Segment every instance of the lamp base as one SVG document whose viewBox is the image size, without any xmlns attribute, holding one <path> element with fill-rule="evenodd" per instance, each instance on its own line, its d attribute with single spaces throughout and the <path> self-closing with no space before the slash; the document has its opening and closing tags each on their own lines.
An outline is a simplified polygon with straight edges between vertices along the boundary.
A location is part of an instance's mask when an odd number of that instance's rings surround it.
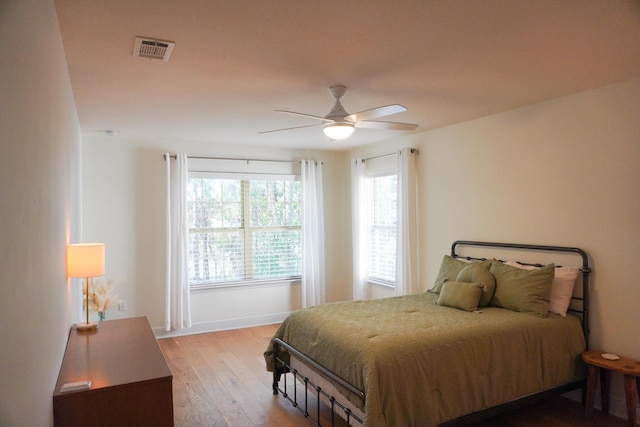
<svg viewBox="0 0 640 427">
<path fill-rule="evenodd" d="M 90 331 L 97 330 L 98 328 L 98 324 L 97 322 L 94 322 L 90 323 L 80 323 L 76 324 L 76 329 L 79 331 Z"/>
</svg>

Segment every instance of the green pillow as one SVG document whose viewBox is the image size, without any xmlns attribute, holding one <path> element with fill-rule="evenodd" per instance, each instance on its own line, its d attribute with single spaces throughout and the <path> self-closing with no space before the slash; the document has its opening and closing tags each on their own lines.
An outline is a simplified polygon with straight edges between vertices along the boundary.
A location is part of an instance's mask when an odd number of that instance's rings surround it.
<svg viewBox="0 0 640 427">
<path fill-rule="evenodd" d="M 439 297 L 436 302 L 437 305 L 445 306 L 460 309 L 467 311 L 476 311 L 482 294 L 484 286 L 480 283 L 476 283 L 452 281 L 448 281 L 443 284 Z"/>
<path fill-rule="evenodd" d="M 441 289 L 443 285 L 446 281 L 455 281 L 458 274 L 464 267 L 468 265 L 466 262 L 459 260 L 448 255 L 445 255 L 442 260 L 439 272 L 433 287 L 427 291 L 429 292 L 436 293 L 440 293 Z"/>
<path fill-rule="evenodd" d="M 494 276 L 490 271 L 491 261 L 485 262 L 478 263 L 472 263 L 468 264 L 460 271 L 455 280 L 459 282 L 464 282 L 481 283 L 484 287 L 484 291 L 481 296 L 479 304 L 480 307 L 488 306 L 494 294 L 496 283 Z"/>
<path fill-rule="evenodd" d="M 499 261 L 493 261 L 490 270 L 494 277 L 497 285 L 490 305 L 509 309 L 520 312 L 530 313 L 543 318 L 547 316 L 549 303 L 551 286 L 554 276 L 555 264 L 549 264 L 541 268 L 533 270 L 526 270 L 507 265 Z"/>
</svg>

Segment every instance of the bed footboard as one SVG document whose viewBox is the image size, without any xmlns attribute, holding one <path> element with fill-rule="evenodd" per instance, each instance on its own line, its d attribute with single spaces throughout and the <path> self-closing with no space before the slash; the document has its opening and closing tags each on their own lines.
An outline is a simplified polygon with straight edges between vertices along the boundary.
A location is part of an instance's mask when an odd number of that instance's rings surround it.
<svg viewBox="0 0 640 427">
<path fill-rule="evenodd" d="M 319 427 L 321 426 L 321 402 L 327 402 L 330 410 L 331 427 L 336 425 L 336 414 L 342 414 L 348 425 L 363 425 L 364 420 L 354 413 L 353 409 L 341 402 L 309 378 L 301 373 L 280 357 L 280 347 L 284 348 L 288 353 L 294 355 L 319 372 L 325 377 L 341 385 L 360 397 L 364 403 L 365 396 L 363 392 L 334 374 L 280 339 L 275 337 L 273 344 L 273 382 L 272 386 L 274 395 L 280 394 L 292 403 L 294 407 L 298 408 L 309 421 Z M 293 374 L 293 382 L 292 393 L 288 393 L 287 378 L 288 373 Z M 296 386 L 296 380 L 304 386 L 303 396 L 299 396 Z M 283 382 L 282 388 L 280 384 L 281 378 Z M 311 391 L 313 396 L 308 395 Z"/>
</svg>

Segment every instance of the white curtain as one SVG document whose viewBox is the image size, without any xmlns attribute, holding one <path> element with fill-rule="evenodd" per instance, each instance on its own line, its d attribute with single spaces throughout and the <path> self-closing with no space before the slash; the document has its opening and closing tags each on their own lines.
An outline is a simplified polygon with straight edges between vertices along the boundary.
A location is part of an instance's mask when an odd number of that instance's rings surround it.
<svg viewBox="0 0 640 427">
<path fill-rule="evenodd" d="M 322 172 L 323 168 L 321 162 L 302 160 L 301 165 L 302 189 L 302 243 L 303 249 L 302 266 L 302 306 L 307 307 L 321 304 L 325 302 L 325 261 L 323 195 L 323 177 Z"/>
<path fill-rule="evenodd" d="M 396 274 L 395 295 L 413 294 L 418 292 L 417 273 L 417 224 L 416 219 L 417 215 L 416 206 L 416 158 L 419 150 L 411 148 L 404 148 L 397 151 L 397 221 L 396 244 L 397 251 L 396 256 Z"/>
<path fill-rule="evenodd" d="M 166 230 L 167 244 L 166 253 L 167 257 L 166 264 L 166 292 L 165 327 L 166 331 L 176 330 L 191 327 L 190 297 L 187 266 L 188 229 L 187 220 L 187 205 L 188 163 L 186 154 L 180 154 L 176 156 L 175 166 L 172 171 L 171 165 L 172 161 L 169 153 L 165 154 L 167 191 L 166 198 Z"/>
<path fill-rule="evenodd" d="M 352 244 L 353 256 L 353 299 L 358 300 L 366 299 L 366 281 L 368 276 L 367 231 L 367 216 L 366 207 L 368 206 L 367 199 L 367 188 L 365 180 L 365 161 L 362 159 L 352 159 L 351 164 L 352 208 L 352 236 L 353 240 Z"/>
</svg>

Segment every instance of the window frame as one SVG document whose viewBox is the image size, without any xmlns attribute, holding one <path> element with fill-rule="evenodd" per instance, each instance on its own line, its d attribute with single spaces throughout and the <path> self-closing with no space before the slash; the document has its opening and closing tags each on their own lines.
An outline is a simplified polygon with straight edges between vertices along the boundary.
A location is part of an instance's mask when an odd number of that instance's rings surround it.
<svg viewBox="0 0 640 427">
<path fill-rule="evenodd" d="M 214 233 L 219 232 L 240 231 L 243 244 L 243 254 L 242 267 L 245 279 L 193 282 L 188 278 L 190 291 L 220 288 L 239 287 L 279 283 L 292 283 L 301 281 L 301 274 L 276 277 L 260 278 L 253 277 L 255 269 L 255 258 L 253 254 L 253 237 L 256 232 L 265 231 L 277 231 L 298 230 L 300 237 L 300 257 L 302 257 L 302 224 L 296 226 L 288 225 L 283 225 L 267 227 L 263 226 L 251 227 L 251 195 L 248 187 L 250 181 L 300 181 L 300 175 L 293 173 L 260 173 L 232 172 L 198 171 L 188 171 L 188 178 L 220 179 L 237 180 L 241 181 L 240 197 L 241 211 L 240 227 L 210 227 L 188 228 L 189 236 L 193 232 L 209 232 Z M 189 251 L 187 264 L 191 263 L 191 255 Z M 298 203 L 302 206 L 302 196 L 300 192 L 300 199 Z M 302 268 L 302 259 L 300 269 Z"/>
<path fill-rule="evenodd" d="M 386 168 L 377 171 L 365 173 L 365 183 L 367 194 L 367 204 L 366 208 L 369 212 L 367 216 L 368 217 L 367 226 L 367 257 L 369 266 L 368 268 L 366 281 L 370 284 L 378 285 L 391 288 L 395 288 L 396 280 L 396 269 L 395 267 L 396 261 L 394 257 L 394 277 L 392 281 L 385 278 L 371 275 L 371 256 L 372 242 L 370 229 L 373 227 L 380 229 L 390 229 L 392 226 L 376 226 L 373 222 L 375 206 L 375 197 L 373 187 L 375 179 L 396 176 L 395 196 L 397 201 L 397 170 Z M 394 236 L 394 241 L 397 242 L 397 202 L 396 204 L 396 221 L 393 226 Z"/>
</svg>

